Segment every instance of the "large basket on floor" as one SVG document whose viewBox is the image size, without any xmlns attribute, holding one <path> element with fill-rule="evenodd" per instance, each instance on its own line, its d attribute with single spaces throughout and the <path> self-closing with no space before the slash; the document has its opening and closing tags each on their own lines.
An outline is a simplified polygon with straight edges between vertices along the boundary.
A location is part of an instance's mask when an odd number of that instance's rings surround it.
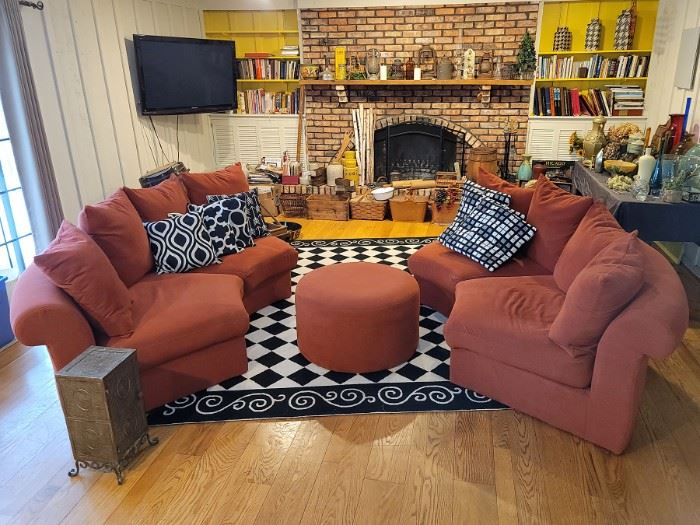
<svg viewBox="0 0 700 525">
<path fill-rule="evenodd" d="M 307 215 L 309 219 L 330 220 L 336 220 L 347 221 L 349 218 L 349 205 L 347 197 L 343 195 L 310 195 L 306 201 L 307 207 Z"/>
<path fill-rule="evenodd" d="M 287 217 L 299 217 L 303 218 L 307 217 L 307 195 L 292 193 L 282 193 L 279 198 L 283 213 Z"/>
<path fill-rule="evenodd" d="M 387 209 L 387 201 L 378 201 L 371 196 L 366 194 L 357 196 L 350 200 L 351 215 L 353 219 L 368 220 L 384 220 Z"/>
<path fill-rule="evenodd" d="M 400 195 L 389 200 L 392 217 L 392 220 L 404 222 L 424 222 L 428 204 L 428 197 L 423 196 L 405 195 Z"/>
</svg>

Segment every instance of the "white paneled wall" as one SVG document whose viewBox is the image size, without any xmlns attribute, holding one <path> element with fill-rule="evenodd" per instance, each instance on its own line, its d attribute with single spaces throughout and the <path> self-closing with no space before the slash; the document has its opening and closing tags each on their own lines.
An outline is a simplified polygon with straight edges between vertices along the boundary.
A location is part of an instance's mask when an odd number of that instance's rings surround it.
<svg viewBox="0 0 700 525">
<path fill-rule="evenodd" d="M 179 134 L 180 159 L 193 170 L 211 169 L 214 164 L 211 134 L 207 115 L 185 115 L 179 117 L 179 133 L 176 135 L 177 121 L 175 116 L 153 116 L 153 122 L 139 114 L 137 80 L 135 76 L 132 37 L 133 33 L 196 37 L 202 37 L 201 11 L 196 0 L 49 0 L 42 12 L 24 8 L 22 13 L 32 66 L 63 207 L 67 219 L 75 220 L 82 205 L 99 201 L 122 185 L 138 186 L 138 178 L 147 170 L 177 158 L 177 138 Z"/>
</svg>

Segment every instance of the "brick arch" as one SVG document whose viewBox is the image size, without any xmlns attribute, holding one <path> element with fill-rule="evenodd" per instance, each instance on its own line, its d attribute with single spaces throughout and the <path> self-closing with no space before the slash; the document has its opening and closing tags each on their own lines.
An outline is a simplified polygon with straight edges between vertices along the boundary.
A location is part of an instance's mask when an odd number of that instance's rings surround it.
<svg viewBox="0 0 700 525">
<path fill-rule="evenodd" d="M 425 115 L 400 115 L 385 117 L 378 119 L 375 124 L 375 130 L 379 130 L 391 126 L 407 123 L 415 123 L 442 127 L 449 130 L 456 135 L 463 136 L 467 146 L 471 148 L 484 146 L 482 142 L 470 129 L 448 120 L 440 117 Z"/>
</svg>

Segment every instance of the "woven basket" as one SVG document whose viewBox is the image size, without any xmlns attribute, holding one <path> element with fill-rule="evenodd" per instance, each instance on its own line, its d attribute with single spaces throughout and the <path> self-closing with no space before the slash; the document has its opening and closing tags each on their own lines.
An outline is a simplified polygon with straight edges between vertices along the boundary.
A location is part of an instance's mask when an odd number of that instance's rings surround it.
<svg viewBox="0 0 700 525">
<path fill-rule="evenodd" d="M 347 221 L 349 218 L 349 203 L 347 197 L 340 195 L 310 195 L 306 200 L 308 219 L 329 220 L 336 220 Z"/>
<path fill-rule="evenodd" d="M 283 212 L 286 217 L 307 217 L 307 195 L 303 194 L 289 193 L 284 193 L 280 195 L 280 202 Z"/>
<path fill-rule="evenodd" d="M 392 217 L 393 221 L 416 222 L 424 222 L 428 203 L 429 197 L 408 195 L 404 196 L 395 197 L 389 200 Z"/>
<path fill-rule="evenodd" d="M 351 199 L 350 204 L 352 219 L 369 220 L 384 220 L 387 208 L 387 201 L 377 201 L 370 195 L 361 195 Z"/>
</svg>

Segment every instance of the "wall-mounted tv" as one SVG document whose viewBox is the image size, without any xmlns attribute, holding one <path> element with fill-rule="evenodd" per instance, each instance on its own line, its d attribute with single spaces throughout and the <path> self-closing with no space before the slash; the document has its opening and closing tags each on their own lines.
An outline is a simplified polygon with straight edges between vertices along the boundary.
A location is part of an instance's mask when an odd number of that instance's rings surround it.
<svg viewBox="0 0 700 525">
<path fill-rule="evenodd" d="M 141 104 L 141 114 L 146 115 L 166 115 L 192 113 L 201 113 L 236 109 L 237 98 L 236 89 L 235 47 L 234 42 L 202 39 L 140 35 L 133 35 Z"/>
</svg>

